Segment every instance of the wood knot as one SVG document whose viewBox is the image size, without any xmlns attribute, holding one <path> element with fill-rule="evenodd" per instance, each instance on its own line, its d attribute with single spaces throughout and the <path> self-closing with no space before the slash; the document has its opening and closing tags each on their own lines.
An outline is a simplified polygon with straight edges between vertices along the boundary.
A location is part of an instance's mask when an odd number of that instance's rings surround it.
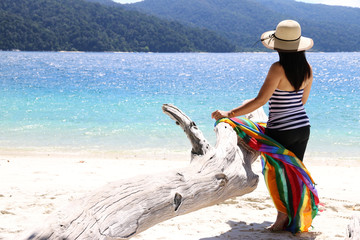
<svg viewBox="0 0 360 240">
<path fill-rule="evenodd" d="M 227 178 L 225 174 L 221 173 L 217 174 L 216 173 L 215 177 L 217 180 L 226 179 L 227 182 Z"/>
<path fill-rule="evenodd" d="M 197 130 L 196 123 L 193 121 L 191 121 L 189 127 L 191 128 L 192 127 L 196 127 Z"/>
<path fill-rule="evenodd" d="M 222 173 L 218 173 L 220 174 L 216 174 L 215 177 L 217 180 L 220 180 L 219 186 L 221 187 L 225 186 L 228 182 L 228 179 L 226 175 Z"/>
<path fill-rule="evenodd" d="M 176 211 L 177 211 L 180 206 L 182 202 L 182 195 L 178 193 L 176 193 L 174 199 L 175 212 Z"/>
</svg>

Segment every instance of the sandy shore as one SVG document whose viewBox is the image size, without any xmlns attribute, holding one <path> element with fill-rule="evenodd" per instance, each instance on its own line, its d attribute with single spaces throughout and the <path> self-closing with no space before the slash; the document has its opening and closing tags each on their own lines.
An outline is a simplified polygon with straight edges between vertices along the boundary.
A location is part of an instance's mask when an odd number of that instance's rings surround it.
<svg viewBox="0 0 360 240">
<path fill-rule="evenodd" d="M 80 154 L 73 155 L 51 154 L 26 155 L 22 154 L 0 154 L 0 239 L 17 239 L 35 225 L 39 225 L 46 217 L 72 200 L 80 197 L 92 190 L 113 181 L 142 174 L 154 173 L 187 166 L 190 158 L 188 153 L 179 152 L 174 154 L 164 151 L 153 153 L 126 153 L 119 156 L 101 156 L 91 157 Z M 263 229 L 275 221 L 276 211 L 269 196 L 261 174 L 261 161 L 254 162 L 253 169 L 260 175 L 260 183 L 255 191 L 241 197 L 230 199 L 223 203 L 163 222 L 134 237 L 137 240 L 158 240 L 162 239 L 201 240 L 252 239 L 344 239 L 346 235 L 346 228 L 352 216 L 360 214 L 360 196 L 359 185 L 360 159 L 304 159 L 308 168 L 317 184 L 321 205 L 321 210 L 313 222 L 313 227 L 310 232 L 293 235 L 287 232 L 271 233 Z"/>
</svg>

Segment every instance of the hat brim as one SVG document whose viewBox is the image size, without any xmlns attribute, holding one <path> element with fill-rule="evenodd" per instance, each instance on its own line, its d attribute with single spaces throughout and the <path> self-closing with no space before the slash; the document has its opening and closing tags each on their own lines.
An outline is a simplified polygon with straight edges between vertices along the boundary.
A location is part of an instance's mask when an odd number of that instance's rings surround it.
<svg viewBox="0 0 360 240">
<path fill-rule="evenodd" d="M 314 44 L 313 40 L 310 38 L 305 37 L 301 36 L 298 40 L 294 41 L 285 41 L 278 39 L 274 37 L 270 37 L 276 32 L 273 29 L 272 31 L 268 31 L 262 34 L 261 37 L 261 41 L 263 45 L 267 48 L 280 51 L 296 52 L 300 51 L 304 51 L 312 48 Z"/>
</svg>

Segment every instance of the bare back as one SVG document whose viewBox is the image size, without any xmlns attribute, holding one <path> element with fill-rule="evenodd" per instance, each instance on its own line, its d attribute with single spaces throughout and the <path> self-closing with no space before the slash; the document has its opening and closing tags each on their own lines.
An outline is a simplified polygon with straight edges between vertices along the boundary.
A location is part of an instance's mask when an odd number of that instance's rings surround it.
<svg viewBox="0 0 360 240">
<path fill-rule="evenodd" d="M 295 91 L 295 89 L 291 84 L 289 80 L 287 78 L 285 72 L 283 68 L 278 61 L 277 63 L 273 64 L 278 68 L 279 68 L 278 74 L 280 74 L 279 79 L 280 77 L 279 85 L 278 83 L 277 89 L 284 91 Z M 311 72 L 311 76 L 310 78 L 305 80 L 300 88 L 300 90 L 304 89 L 310 83 L 312 79 L 312 70 Z"/>
</svg>

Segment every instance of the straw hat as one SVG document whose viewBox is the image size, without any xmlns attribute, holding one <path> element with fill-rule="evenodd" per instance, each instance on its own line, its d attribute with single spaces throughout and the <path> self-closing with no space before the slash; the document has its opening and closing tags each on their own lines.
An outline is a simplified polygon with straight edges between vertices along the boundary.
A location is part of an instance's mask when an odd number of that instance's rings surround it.
<svg viewBox="0 0 360 240">
<path fill-rule="evenodd" d="M 293 20 L 285 20 L 280 22 L 277 26 L 275 32 L 274 30 L 265 32 L 261 36 L 261 41 L 265 47 L 276 50 L 281 51 L 295 52 L 300 51 L 304 51 L 310 49 L 314 44 L 312 39 L 305 37 L 301 36 L 301 28 L 299 23 Z"/>
</svg>

